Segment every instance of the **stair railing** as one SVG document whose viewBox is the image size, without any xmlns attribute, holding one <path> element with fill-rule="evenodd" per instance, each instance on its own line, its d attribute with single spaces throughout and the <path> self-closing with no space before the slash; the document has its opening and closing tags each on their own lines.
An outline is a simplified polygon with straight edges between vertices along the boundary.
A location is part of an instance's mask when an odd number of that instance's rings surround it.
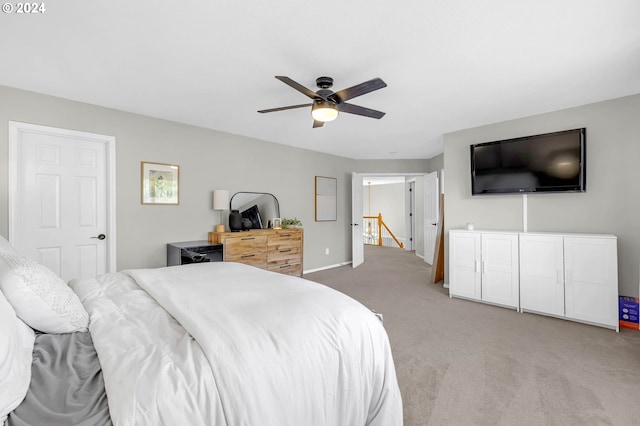
<svg viewBox="0 0 640 426">
<path fill-rule="evenodd" d="M 378 216 L 363 216 L 364 222 L 364 243 L 366 244 L 382 246 L 384 240 L 390 237 L 400 248 L 404 248 L 404 244 L 398 240 L 383 220 L 381 212 Z"/>
</svg>

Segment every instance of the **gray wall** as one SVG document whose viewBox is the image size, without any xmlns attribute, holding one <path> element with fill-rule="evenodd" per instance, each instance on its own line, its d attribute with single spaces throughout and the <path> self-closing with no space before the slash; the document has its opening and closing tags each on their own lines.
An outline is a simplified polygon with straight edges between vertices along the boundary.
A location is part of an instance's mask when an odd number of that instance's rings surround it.
<svg viewBox="0 0 640 426">
<path fill-rule="evenodd" d="M 429 171 L 439 171 L 443 169 L 444 167 L 444 154 L 440 154 L 428 160 L 428 167 Z"/>
<path fill-rule="evenodd" d="M 485 196 L 471 196 L 469 146 L 476 143 L 582 127 L 587 127 L 587 189 L 586 193 L 540 194 L 528 194 L 528 231 L 543 231 L 590 233 L 610 233 L 618 236 L 619 294 L 639 297 L 640 231 L 640 99 L 640 95 L 632 96 L 450 133 L 444 136 L 445 198 L 445 231 L 462 227 L 468 222 L 474 222 L 477 229 L 510 230 L 523 231 L 523 207 L 521 195 Z M 445 257 L 448 283 L 448 251 Z"/>
<path fill-rule="evenodd" d="M 165 266 L 165 243 L 204 239 L 218 222 L 218 213 L 212 210 L 211 194 L 214 189 L 228 189 L 231 195 L 238 191 L 271 192 L 279 199 L 282 217 L 298 217 L 304 224 L 304 269 L 309 270 L 351 261 L 351 172 L 356 171 L 427 172 L 427 160 L 358 161 L 158 119 L 0 86 L 0 211 L 0 234 L 7 236 L 8 224 L 7 165 L 8 157 L 8 120 L 116 136 L 116 187 L 117 269 Z M 180 168 L 180 206 L 140 205 L 140 161 L 178 164 Z M 334 222 L 314 222 L 314 179 L 315 175 L 336 177 L 338 181 L 338 220 Z M 330 255 L 325 255 L 324 248 L 330 248 Z"/>
</svg>

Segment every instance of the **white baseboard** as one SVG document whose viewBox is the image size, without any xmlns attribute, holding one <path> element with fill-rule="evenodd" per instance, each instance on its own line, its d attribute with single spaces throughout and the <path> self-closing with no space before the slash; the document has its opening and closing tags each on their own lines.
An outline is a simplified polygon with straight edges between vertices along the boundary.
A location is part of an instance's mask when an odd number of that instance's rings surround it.
<svg viewBox="0 0 640 426">
<path fill-rule="evenodd" d="M 341 263 L 322 267 L 303 271 L 303 275 L 306 274 L 320 271 L 324 270 L 331 269 L 347 265 L 352 263 L 352 261 L 348 261 Z"/>
</svg>

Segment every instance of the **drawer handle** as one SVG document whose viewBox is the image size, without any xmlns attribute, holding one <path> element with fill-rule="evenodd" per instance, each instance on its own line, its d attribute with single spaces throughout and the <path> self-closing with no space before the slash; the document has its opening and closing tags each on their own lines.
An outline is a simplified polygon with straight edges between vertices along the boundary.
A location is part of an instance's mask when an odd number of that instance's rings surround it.
<svg viewBox="0 0 640 426">
<path fill-rule="evenodd" d="M 254 237 L 248 237 L 244 238 L 241 238 L 241 240 L 253 240 L 256 238 Z"/>
<path fill-rule="evenodd" d="M 241 258 L 255 257 L 255 254 L 250 254 L 248 255 L 242 255 Z"/>
<path fill-rule="evenodd" d="M 281 237 L 289 237 L 293 234 L 280 234 Z"/>
<path fill-rule="evenodd" d="M 280 266 L 280 269 L 287 268 L 289 268 L 293 265 L 286 264 L 288 265 L 284 265 Z"/>
<path fill-rule="evenodd" d="M 288 252 L 289 252 L 293 249 L 288 248 L 290 249 L 281 249 L 279 250 L 281 253 Z"/>
</svg>

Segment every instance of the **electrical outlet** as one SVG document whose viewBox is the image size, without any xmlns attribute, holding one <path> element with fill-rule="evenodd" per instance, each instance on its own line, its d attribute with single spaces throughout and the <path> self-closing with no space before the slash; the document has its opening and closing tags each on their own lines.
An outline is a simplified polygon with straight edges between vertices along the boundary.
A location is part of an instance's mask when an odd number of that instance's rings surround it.
<svg viewBox="0 0 640 426">
<path fill-rule="evenodd" d="M 325 248 L 325 255 L 329 255 L 330 254 L 330 250 L 329 248 Z"/>
</svg>

